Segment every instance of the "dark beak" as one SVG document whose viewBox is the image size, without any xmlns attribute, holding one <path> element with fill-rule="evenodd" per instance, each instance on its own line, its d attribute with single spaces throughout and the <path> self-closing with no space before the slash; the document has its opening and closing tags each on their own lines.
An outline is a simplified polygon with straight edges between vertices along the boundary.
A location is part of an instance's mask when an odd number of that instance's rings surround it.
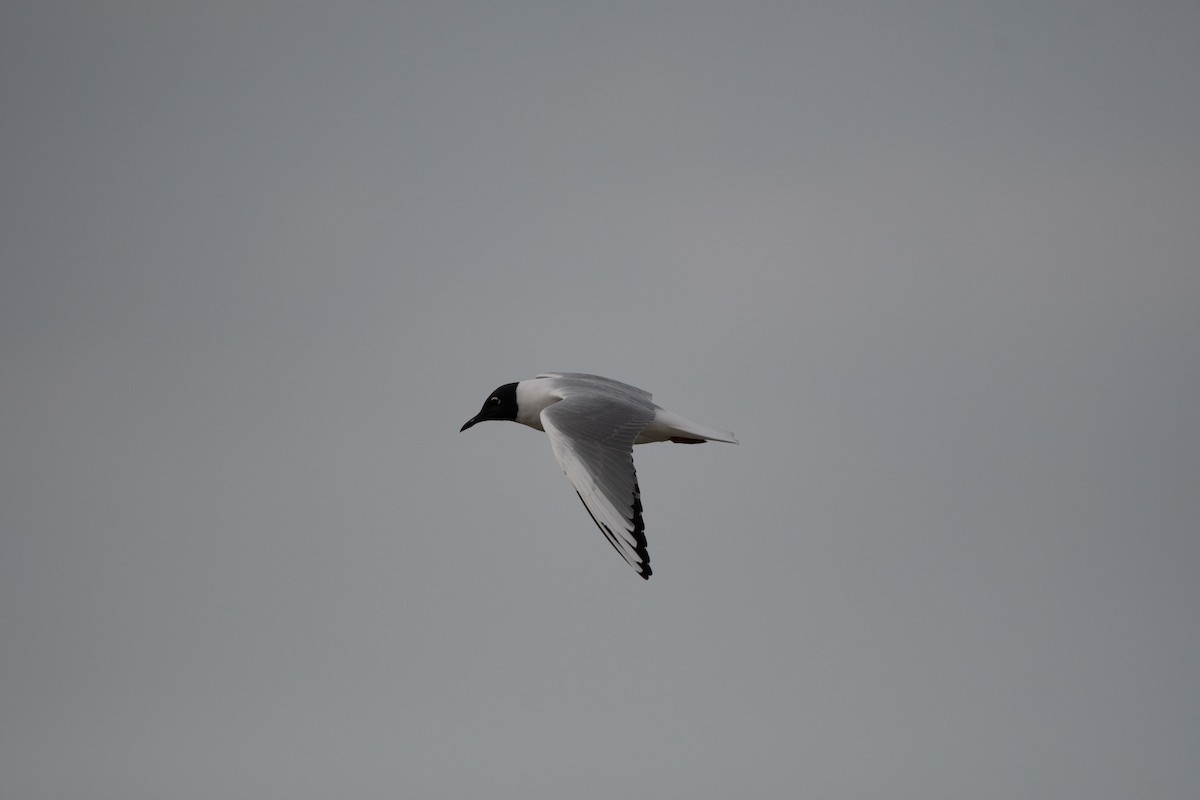
<svg viewBox="0 0 1200 800">
<path fill-rule="evenodd" d="M 464 424 L 460 430 L 462 432 L 470 428 L 477 423 L 479 417 L 473 417 Z"/>
</svg>

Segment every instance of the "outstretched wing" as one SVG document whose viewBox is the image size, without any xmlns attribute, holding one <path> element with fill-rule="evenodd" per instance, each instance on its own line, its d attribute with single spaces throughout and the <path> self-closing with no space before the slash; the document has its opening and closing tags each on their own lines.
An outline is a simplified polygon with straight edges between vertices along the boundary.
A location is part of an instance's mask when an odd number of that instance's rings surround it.
<svg viewBox="0 0 1200 800">
<path fill-rule="evenodd" d="M 563 385 L 575 384 L 608 393 L 626 393 L 632 400 L 648 402 L 652 400 L 652 394 L 645 390 L 613 379 L 586 373 L 559 373 L 543 373 L 536 376 L 538 378 L 558 378 Z"/>
<path fill-rule="evenodd" d="M 612 398 L 590 399 L 585 396 L 569 396 L 545 409 L 541 414 L 541 421 L 550 441 L 554 455 L 597 525 L 617 552 L 645 579 L 651 575 L 638 485 L 632 455 L 633 441 L 654 416 L 654 410 L 645 404 L 614 402 Z"/>
</svg>

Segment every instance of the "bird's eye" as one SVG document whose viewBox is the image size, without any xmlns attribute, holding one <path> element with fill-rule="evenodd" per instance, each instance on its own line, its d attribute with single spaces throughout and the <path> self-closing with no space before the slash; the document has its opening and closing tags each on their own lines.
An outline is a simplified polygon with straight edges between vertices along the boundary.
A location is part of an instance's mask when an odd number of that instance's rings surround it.
<svg viewBox="0 0 1200 800">
<path fill-rule="evenodd" d="M 494 406 L 499 404 L 500 402 L 498 397 L 494 396 L 489 399 L 489 404 Z"/>
</svg>

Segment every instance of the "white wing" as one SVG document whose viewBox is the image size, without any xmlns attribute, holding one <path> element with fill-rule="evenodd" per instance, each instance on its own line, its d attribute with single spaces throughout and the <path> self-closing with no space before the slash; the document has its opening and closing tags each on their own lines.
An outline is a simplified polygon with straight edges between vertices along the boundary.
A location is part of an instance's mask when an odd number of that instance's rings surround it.
<svg viewBox="0 0 1200 800">
<path fill-rule="evenodd" d="M 636 437 L 654 417 L 653 407 L 643 402 L 627 402 L 611 397 L 591 398 L 576 394 L 547 407 L 540 416 L 555 456 L 595 522 L 615 549 L 645 579 L 651 575 L 638 485 L 632 455 L 632 446 Z"/>
</svg>

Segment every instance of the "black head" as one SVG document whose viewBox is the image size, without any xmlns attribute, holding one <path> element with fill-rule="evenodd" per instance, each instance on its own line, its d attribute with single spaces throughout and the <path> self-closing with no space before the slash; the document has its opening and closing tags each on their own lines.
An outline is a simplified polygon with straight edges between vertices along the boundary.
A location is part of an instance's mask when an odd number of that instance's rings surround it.
<svg viewBox="0 0 1200 800">
<path fill-rule="evenodd" d="M 505 420 L 512 421 L 516 419 L 518 411 L 516 391 L 517 383 L 510 383 L 501 386 L 494 391 L 485 402 L 480 412 L 463 425 L 459 432 L 464 431 L 479 422 L 489 420 Z"/>
</svg>

